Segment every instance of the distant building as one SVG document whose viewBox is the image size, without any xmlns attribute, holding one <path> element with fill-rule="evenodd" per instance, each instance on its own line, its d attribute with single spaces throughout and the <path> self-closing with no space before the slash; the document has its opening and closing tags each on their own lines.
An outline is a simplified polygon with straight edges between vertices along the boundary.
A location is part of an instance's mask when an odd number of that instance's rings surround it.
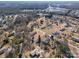
<svg viewBox="0 0 79 59">
<path fill-rule="evenodd" d="M 52 7 L 49 5 L 50 6 L 46 9 L 44 10 L 47 12 L 53 12 L 59 14 L 63 14 L 67 13 L 69 9 L 56 7 Z"/>
</svg>

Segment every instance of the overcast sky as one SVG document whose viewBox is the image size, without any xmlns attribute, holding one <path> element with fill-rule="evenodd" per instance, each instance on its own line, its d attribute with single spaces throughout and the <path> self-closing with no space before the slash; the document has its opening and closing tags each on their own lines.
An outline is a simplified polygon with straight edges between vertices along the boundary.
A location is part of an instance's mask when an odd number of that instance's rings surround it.
<svg viewBox="0 0 79 59">
<path fill-rule="evenodd" d="M 79 1 L 79 0 L 0 0 L 1 1 Z"/>
</svg>

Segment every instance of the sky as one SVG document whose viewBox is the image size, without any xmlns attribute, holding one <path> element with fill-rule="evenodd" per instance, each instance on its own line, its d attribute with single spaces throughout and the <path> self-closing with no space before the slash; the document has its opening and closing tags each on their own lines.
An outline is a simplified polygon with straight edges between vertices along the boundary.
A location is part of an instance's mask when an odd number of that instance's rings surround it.
<svg viewBox="0 0 79 59">
<path fill-rule="evenodd" d="M 79 0 L 0 0 L 1 1 L 79 1 Z"/>
</svg>

